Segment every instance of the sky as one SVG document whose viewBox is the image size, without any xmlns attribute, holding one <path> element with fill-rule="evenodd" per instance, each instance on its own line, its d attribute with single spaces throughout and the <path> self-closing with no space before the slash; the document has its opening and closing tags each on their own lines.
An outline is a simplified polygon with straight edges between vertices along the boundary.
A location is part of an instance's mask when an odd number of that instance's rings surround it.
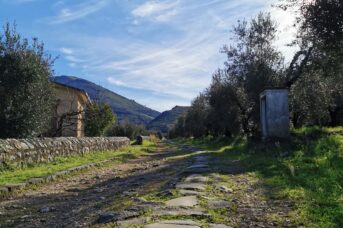
<svg viewBox="0 0 343 228">
<path fill-rule="evenodd" d="M 177 105 L 187 106 L 202 91 L 209 85 L 214 71 L 223 65 L 226 56 L 220 53 L 220 48 L 225 44 L 230 44 L 230 31 L 237 21 L 244 19 L 248 20 L 255 16 L 261 11 L 269 11 L 280 26 L 278 35 L 279 39 L 275 44 L 289 59 L 294 51 L 286 46 L 294 38 L 293 16 L 270 6 L 278 0 L 143 0 L 0 0 L 0 21 L 2 25 L 7 22 L 16 23 L 18 32 L 24 37 L 31 38 L 36 37 L 45 44 L 45 50 L 53 56 L 58 57 L 53 68 L 56 76 L 63 75 L 77 76 L 93 82 L 153 109 L 160 111 L 168 110 Z"/>
</svg>

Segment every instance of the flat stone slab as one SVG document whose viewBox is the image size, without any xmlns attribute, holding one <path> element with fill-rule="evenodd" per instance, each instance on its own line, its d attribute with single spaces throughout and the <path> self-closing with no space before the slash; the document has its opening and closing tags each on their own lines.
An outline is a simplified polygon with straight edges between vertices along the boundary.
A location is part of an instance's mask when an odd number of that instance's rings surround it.
<svg viewBox="0 0 343 228">
<path fill-rule="evenodd" d="M 192 190 L 179 189 L 181 190 L 177 191 L 182 195 L 202 195 L 206 194 L 204 192 L 200 192 Z"/>
<path fill-rule="evenodd" d="M 104 224 L 109 223 L 114 221 L 118 221 L 130 219 L 136 217 L 138 217 L 140 214 L 138 212 L 132 211 L 122 211 L 118 213 L 116 212 L 107 212 L 100 214 L 98 219 L 97 222 L 99 224 Z"/>
<path fill-rule="evenodd" d="M 215 200 L 213 201 L 208 201 L 208 208 L 213 209 L 228 208 L 232 205 L 227 201 L 221 200 Z"/>
<path fill-rule="evenodd" d="M 145 228 L 200 228 L 201 226 L 197 223 L 191 220 L 164 220 L 166 221 L 162 221 L 152 224 L 150 224 L 143 227 Z"/>
<path fill-rule="evenodd" d="M 185 178 L 184 182 L 196 182 L 194 183 L 201 182 L 207 182 L 209 178 L 208 177 L 197 174 L 193 174 Z"/>
<path fill-rule="evenodd" d="M 177 184 L 176 183 L 176 188 L 178 189 L 195 190 L 204 191 L 205 189 L 205 185 L 201 183 L 192 183 L 186 182 L 182 182 Z"/>
<path fill-rule="evenodd" d="M 227 225 L 221 224 L 209 224 L 210 228 L 232 228 L 232 227 Z"/>
<path fill-rule="evenodd" d="M 186 197 L 181 197 L 167 201 L 165 203 L 167 206 L 172 207 L 192 207 L 197 205 L 198 203 L 197 197 L 195 196 L 184 196 Z"/>
<path fill-rule="evenodd" d="M 201 209 L 174 208 L 157 208 L 152 210 L 152 216 L 192 216 L 207 217 L 211 217 L 210 215 L 206 213 Z"/>
<path fill-rule="evenodd" d="M 135 218 L 122 221 L 118 221 L 117 224 L 120 227 L 127 227 L 135 225 L 142 225 L 150 221 L 150 218 L 147 218 L 144 217 L 140 218 Z"/>
</svg>

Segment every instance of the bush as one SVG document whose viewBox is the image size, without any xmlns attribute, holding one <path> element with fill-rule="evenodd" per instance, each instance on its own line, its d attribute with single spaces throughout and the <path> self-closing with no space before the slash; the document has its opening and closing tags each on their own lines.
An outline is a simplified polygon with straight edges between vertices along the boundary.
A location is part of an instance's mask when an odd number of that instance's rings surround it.
<svg viewBox="0 0 343 228">
<path fill-rule="evenodd" d="M 124 122 L 117 125 L 114 125 L 107 130 L 106 132 L 106 136 L 110 136 L 127 137 L 131 139 L 132 140 L 136 139 L 137 136 L 142 135 L 149 135 L 149 133 L 145 128 L 143 125 L 137 125 Z"/>
<path fill-rule="evenodd" d="M 115 123 L 116 118 L 110 106 L 105 104 L 104 104 L 93 103 L 88 105 L 85 111 L 85 132 L 86 136 L 94 137 L 97 136 L 103 136 L 108 128 Z"/>
</svg>

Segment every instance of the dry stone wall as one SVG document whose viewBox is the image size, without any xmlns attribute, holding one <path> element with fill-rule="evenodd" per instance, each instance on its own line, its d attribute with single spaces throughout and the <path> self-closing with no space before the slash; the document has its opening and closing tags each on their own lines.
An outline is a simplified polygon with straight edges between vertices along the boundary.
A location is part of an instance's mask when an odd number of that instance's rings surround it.
<svg viewBox="0 0 343 228">
<path fill-rule="evenodd" d="M 60 138 L 43 138 L 21 139 L 0 139 L 0 166 L 8 166 L 21 167 L 29 165 L 53 161 L 57 157 L 65 156 L 82 155 L 88 153 L 102 151 L 115 150 L 130 144 L 130 140 L 125 137 L 85 137 L 81 138 L 67 137 L 62 137 Z"/>
</svg>

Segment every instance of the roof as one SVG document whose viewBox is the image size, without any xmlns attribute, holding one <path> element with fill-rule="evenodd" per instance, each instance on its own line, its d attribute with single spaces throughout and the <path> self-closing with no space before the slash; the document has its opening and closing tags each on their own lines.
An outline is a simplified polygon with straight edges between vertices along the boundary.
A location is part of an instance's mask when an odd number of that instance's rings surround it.
<svg viewBox="0 0 343 228">
<path fill-rule="evenodd" d="M 84 94 L 87 100 L 91 103 L 92 103 L 92 102 L 88 94 L 85 90 L 81 89 L 68 85 L 61 83 L 51 80 L 51 82 L 59 86 L 68 88 L 69 89 L 75 90 Z"/>
</svg>

